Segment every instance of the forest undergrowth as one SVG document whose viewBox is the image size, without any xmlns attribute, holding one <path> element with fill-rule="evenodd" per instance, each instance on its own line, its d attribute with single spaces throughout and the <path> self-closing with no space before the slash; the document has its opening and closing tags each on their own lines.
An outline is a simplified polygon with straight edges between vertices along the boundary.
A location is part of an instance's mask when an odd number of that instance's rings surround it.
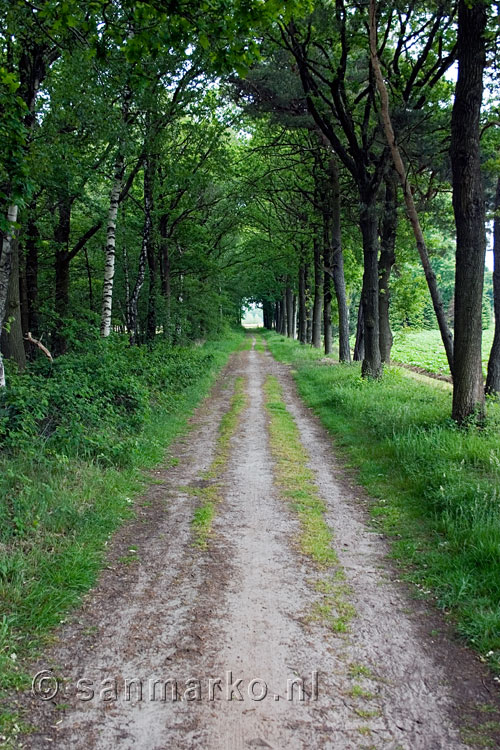
<svg viewBox="0 0 500 750">
<path fill-rule="evenodd" d="M 9 388 L 0 395 L 0 431 L 2 447 L 0 458 L 0 599 L 3 611 L 0 615 L 0 692 L 25 686 L 27 678 L 19 664 L 43 645 L 51 630 L 93 585 L 104 563 L 106 543 L 115 529 L 134 514 L 134 498 L 150 480 L 146 470 L 170 459 L 166 456 L 169 443 L 187 428 L 187 420 L 233 351 L 245 341 L 241 332 L 232 332 L 219 339 L 205 342 L 202 346 L 172 347 L 160 341 L 152 346 L 130 347 L 125 337 L 98 340 L 51 363 L 40 359 L 23 374 L 9 373 Z"/>
</svg>

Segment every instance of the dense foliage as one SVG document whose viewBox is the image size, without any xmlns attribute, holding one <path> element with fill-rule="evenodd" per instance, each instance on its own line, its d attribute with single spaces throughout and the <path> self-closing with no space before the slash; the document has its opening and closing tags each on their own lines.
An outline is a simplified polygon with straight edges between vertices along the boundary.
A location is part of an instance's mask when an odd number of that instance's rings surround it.
<svg viewBox="0 0 500 750">
<path fill-rule="evenodd" d="M 0 97 L 4 146 L 0 160 L 0 210 L 3 232 L 0 272 L 1 352 L 21 368 L 43 355 L 42 345 L 56 358 L 99 330 L 102 337 L 125 332 L 131 344 L 162 338 L 176 346 L 217 332 L 226 320 L 239 321 L 243 304 L 253 301 L 263 305 L 265 323 L 329 351 L 338 333 L 340 360 L 350 361 L 349 335 L 357 334 L 353 358 L 363 360 L 363 375 L 380 377 L 383 362 L 390 362 L 393 328 L 439 325 L 456 388 L 455 418 L 459 421 L 483 410 L 482 384 L 478 380 L 481 328 L 490 325 L 499 287 L 489 275 L 483 294 L 485 233 L 483 183 L 487 206 L 495 211 L 497 174 L 495 19 L 488 4 L 469 6 L 461 0 L 431 6 L 418 2 L 407 9 L 345 2 L 221 2 L 192 4 L 43 2 L 36 5 L 19 0 L 1 4 Z M 499 359 L 495 342 L 488 391 L 497 392 L 495 364 Z M 467 89 L 474 85 L 473 110 L 461 104 Z M 480 110 L 483 85 L 489 87 L 485 106 Z M 475 31 L 467 43 L 467 24 Z"/>
<path fill-rule="evenodd" d="M 93 461 L 105 465 L 127 466 L 133 459 L 133 454 L 138 445 L 137 437 L 151 420 L 152 412 L 159 409 L 168 410 L 201 372 L 212 369 L 213 355 L 200 348 L 173 348 L 163 341 L 152 347 L 130 347 L 125 337 L 116 337 L 111 345 L 98 340 L 83 350 L 64 355 L 51 363 L 42 359 L 31 367 L 29 375 L 12 373 L 9 387 L 0 396 L 0 422 L 1 438 L 5 451 L 22 451 L 24 455 L 40 460 L 41 453 Z"/>
</svg>

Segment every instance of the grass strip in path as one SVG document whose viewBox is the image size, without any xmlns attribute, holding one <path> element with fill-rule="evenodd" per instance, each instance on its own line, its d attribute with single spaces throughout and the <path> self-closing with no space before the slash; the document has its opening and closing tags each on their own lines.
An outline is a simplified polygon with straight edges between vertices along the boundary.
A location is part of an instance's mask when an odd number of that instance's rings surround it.
<svg viewBox="0 0 500 750">
<path fill-rule="evenodd" d="M 321 566 L 338 565 L 337 555 L 331 546 L 333 535 L 324 518 L 326 508 L 323 500 L 319 497 L 313 473 L 307 466 L 307 455 L 301 443 L 298 429 L 293 417 L 287 409 L 283 399 L 282 388 L 275 376 L 268 376 L 265 383 L 266 407 L 270 415 L 269 427 L 271 452 L 276 462 L 276 479 L 282 496 L 289 501 L 300 519 L 301 531 L 299 542 L 301 551 Z"/>
<path fill-rule="evenodd" d="M 348 632 L 350 622 L 355 615 L 355 609 L 348 599 L 351 593 L 335 551 L 332 546 L 333 534 L 324 517 L 326 509 L 325 503 L 319 495 L 313 472 L 308 466 L 308 456 L 301 442 L 299 430 L 293 417 L 286 407 L 281 386 L 275 376 L 268 376 L 264 385 L 266 407 L 269 413 L 269 431 L 271 452 L 275 462 L 275 478 L 281 497 L 289 502 L 293 511 L 297 513 L 300 524 L 300 532 L 298 543 L 301 552 L 312 560 L 324 575 L 312 582 L 316 598 L 306 619 L 311 622 L 320 622 L 332 632 L 339 634 Z"/>
<path fill-rule="evenodd" d="M 223 416 L 219 425 L 215 454 L 210 466 L 207 471 L 203 473 L 203 479 L 207 481 L 213 480 L 213 483 L 203 487 L 193 489 L 189 488 L 190 492 L 200 497 L 200 503 L 194 513 L 192 524 L 194 535 L 195 545 L 203 548 L 207 547 L 212 531 L 212 525 L 216 510 L 216 506 L 221 498 L 221 477 L 226 465 L 229 454 L 231 440 L 235 433 L 239 423 L 240 416 L 247 404 L 245 377 L 238 377 L 235 381 L 235 388 L 228 411 Z"/>
</svg>

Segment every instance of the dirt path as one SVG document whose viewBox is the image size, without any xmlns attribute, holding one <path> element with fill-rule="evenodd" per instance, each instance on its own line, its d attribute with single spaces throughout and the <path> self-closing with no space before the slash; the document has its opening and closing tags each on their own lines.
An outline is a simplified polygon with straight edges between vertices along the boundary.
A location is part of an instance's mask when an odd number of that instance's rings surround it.
<svg viewBox="0 0 500 750">
<path fill-rule="evenodd" d="M 195 415 L 190 432 L 176 447 L 177 466 L 157 472 L 156 482 L 138 502 L 138 518 L 122 529 L 113 541 L 109 564 L 97 586 L 71 621 L 60 630 L 56 644 L 34 670 L 51 669 L 62 679 L 59 693 L 51 700 L 29 699 L 31 721 L 38 728 L 22 740 L 27 748 L 165 749 L 310 748 L 399 748 L 430 750 L 463 748 L 457 717 L 492 699 L 474 657 L 445 639 L 432 637 L 433 619 L 409 598 L 387 563 L 385 542 L 366 527 L 362 497 L 355 496 L 333 458 L 331 445 L 320 426 L 296 396 L 288 371 L 267 354 L 253 350 L 235 354 L 210 397 Z M 296 421 L 335 535 L 334 545 L 346 577 L 345 588 L 355 612 L 348 633 L 334 633 L 323 620 L 310 616 L 321 599 L 322 572 L 297 549 L 298 520 L 275 488 L 262 386 L 268 373 L 277 376 L 283 387 L 286 404 Z M 209 482 L 203 475 L 213 459 L 220 420 L 229 407 L 235 377 L 244 376 L 248 400 L 232 440 L 223 478 L 223 499 L 217 506 L 212 536 L 206 549 L 194 547 L 191 523 L 199 498 L 196 490 Z M 177 684 L 177 701 L 172 694 L 172 682 Z M 163 696 L 160 685 L 169 680 Z"/>
</svg>

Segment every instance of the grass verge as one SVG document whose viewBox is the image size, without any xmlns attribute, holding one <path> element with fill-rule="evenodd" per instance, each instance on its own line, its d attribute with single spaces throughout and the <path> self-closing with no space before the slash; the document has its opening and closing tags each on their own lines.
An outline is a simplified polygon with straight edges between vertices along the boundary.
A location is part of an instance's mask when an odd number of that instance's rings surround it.
<svg viewBox="0 0 500 750">
<path fill-rule="evenodd" d="M 396 368 L 389 368 L 380 381 L 362 380 L 359 365 L 324 366 L 318 362 L 323 354 L 272 333 L 265 333 L 269 348 L 275 357 L 292 365 L 299 392 L 336 440 L 336 444 L 350 465 L 356 468 L 359 480 L 376 500 L 372 507 L 373 520 L 392 540 L 392 551 L 402 568 L 402 575 L 416 585 L 419 597 L 434 597 L 439 607 L 453 616 L 458 630 L 496 670 L 500 670 L 500 411 L 497 404 L 489 404 L 489 417 L 486 429 L 459 430 L 451 420 L 451 393 L 411 378 Z"/>
<path fill-rule="evenodd" d="M 48 439 L 46 417 L 35 426 L 39 434 L 34 449 L 24 450 L 20 429 L 16 434 L 20 449 L 11 444 L 0 456 L 0 653 L 0 700 L 13 690 L 26 687 L 30 679 L 22 667 L 50 638 L 50 631 L 94 584 L 104 562 L 107 541 L 116 528 L 133 515 L 133 497 L 150 481 L 145 471 L 164 460 L 168 445 L 187 427 L 187 419 L 207 392 L 231 353 L 241 344 L 243 334 L 235 333 L 197 348 L 168 352 L 153 353 L 123 349 L 118 356 L 137 359 L 137 377 L 134 385 L 145 402 L 142 421 L 128 430 L 120 444 L 120 431 L 125 428 L 119 421 L 101 438 L 107 452 L 90 453 L 98 442 L 99 410 L 92 410 L 96 394 L 88 394 L 87 428 L 82 417 L 72 432 L 63 435 L 54 428 Z M 17 413 L 13 408 L 14 399 L 29 396 L 31 387 L 38 388 L 38 380 L 27 373 L 6 396 L 9 401 L 8 419 L 13 423 Z M 86 432 L 91 439 L 93 433 L 88 425 L 91 418 L 95 420 L 94 444 L 87 450 L 70 443 L 68 436 Z M 14 730 L 17 720 L 9 710 L 0 711 L 0 735 Z M 71 370 L 63 361 L 60 366 L 60 377 L 51 388 L 69 388 Z M 106 375 L 95 370 L 103 354 L 99 352 L 92 356 L 91 383 Z M 60 424 L 66 429 L 74 420 L 75 408 L 69 403 Z M 72 356 L 71 365 L 80 372 L 78 383 L 83 383 L 79 358 Z M 156 370 L 147 370 L 147 361 L 155 361 Z M 61 395 L 57 403 L 65 404 Z"/>
<path fill-rule="evenodd" d="M 216 505 L 220 500 L 221 486 L 220 479 L 228 459 L 231 439 L 235 432 L 238 425 L 241 413 L 247 404 L 247 400 L 245 388 L 245 378 L 239 376 L 235 381 L 235 387 L 229 408 L 220 421 L 214 457 L 208 470 L 202 474 L 204 480 L 213 480 L 213 484 L 193 490 L 200 498 L 200 503 L 194 513 L 192 524 L 195 545 L 204 549 L 207 545 L 212 532 L 212 525 L 216 510 Z"/>
</svg>

